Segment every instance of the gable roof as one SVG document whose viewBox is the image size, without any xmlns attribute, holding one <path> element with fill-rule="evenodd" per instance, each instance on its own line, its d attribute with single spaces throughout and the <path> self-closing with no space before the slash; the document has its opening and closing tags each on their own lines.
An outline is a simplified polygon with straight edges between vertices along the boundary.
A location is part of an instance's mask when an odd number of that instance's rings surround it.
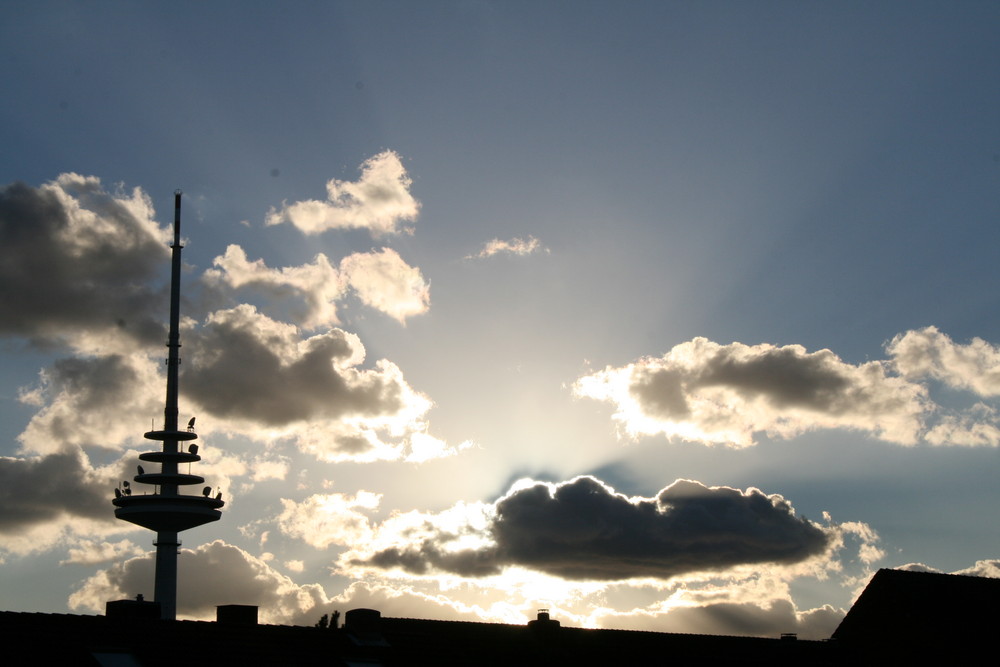
<svg viewBox="0 0 1000 667">
<path fill-rule="evenodd" d="M 1000 579 L 916 571 L 880 569 L 873 577 L 834 633 L 832 638 L 869 656 L 887 658 L 909 654 L 915 657 L 932 648 L 948 648 L 955 655 L 967 653 L 971 656 L 983 648 L 992 645 L 1000 616 Z"/>
</svg>

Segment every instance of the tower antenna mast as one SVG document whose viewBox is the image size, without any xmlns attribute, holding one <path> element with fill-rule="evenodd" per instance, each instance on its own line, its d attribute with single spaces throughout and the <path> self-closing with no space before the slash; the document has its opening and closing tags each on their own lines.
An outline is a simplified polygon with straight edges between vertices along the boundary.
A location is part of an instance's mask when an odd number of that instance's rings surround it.
<svg viewBox="0 0 1000 667">
<path fill-rule="evenodd" d="M 153 494 L 133 495 L 127 484 L 125 493 L 118 492 L 113 500 L 116 517 L 156 532 L 156 549 L 154 599 L 160 606 L 161 619 L 176 619 L 177 595 L 177 556 L 180 545 L 178 532 L 221 519 L 221 494 L 213 498 L 206 494 L 198 496 L 179 494 L 179 487 L 205 483 L 203 477 L 178 472 L 178 464 L 200 461 L 196 445 L 190 445 L 187 452 L 179 451 L 179 443 L 196 439 L 192 420 L 189 429 L 182 431 L 178 429 L 178 379 L 180 360 L 179 322 L 181 257 L 180 227 L 181 191 L 175 193 L 175 207 L 172 250 L 171 281 L 166 394 L 163 429 L 145 432 L 145 438 L 163 443 L 162 450 L 139 454 L 139 460 L 162 464 L 159 473 L 147 473 L 140 465 L 133 481 L 153 486 Z"/>
</svg>

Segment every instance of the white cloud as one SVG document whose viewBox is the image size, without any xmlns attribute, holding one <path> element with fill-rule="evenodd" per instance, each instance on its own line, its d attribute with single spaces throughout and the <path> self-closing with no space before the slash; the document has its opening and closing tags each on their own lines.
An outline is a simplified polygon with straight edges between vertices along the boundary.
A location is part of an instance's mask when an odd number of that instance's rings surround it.
<svg viewBox="0 0 1000 667">
<path fill-rule="evenodd" d="M 385 248 L 378 252 L 352 254 L 341 261 L 341 269 L 344 279 L 355 291 L 362 302 L 385 313 L 403 323 L 407 317 L 427 312 L 430 303 L 429 286 L 417 268 L 407 265 L 393 249 Z"/>
<path fill-rule="evenodd" d="M 272 479 L 279 480 L 283 480 L 287 478 L 290 467 L 290 461 L 285 457 L 280 457 L 276 459 L 269 459 L 259 456 L 254 458 L 250 466 L 253 481 L 257 482 Z"/>
<path fill-rule="evenodd" d="M 953 574 L 960 575 L 974 576 L 994 578 L 1000 578 L 1000 559 L 990 559 L 988 560 L 980 560 L 976 562 L 974 566 L 954 572 Z"/>
<path fill-rule="evenodd" d="M 103 539 L 137 530 L 135 525 L 115 520 L 109 494 L 107 515 L 99 519 L 75 516 L 68 511 L 46 519 L 27 523 L 18 532 L 0 533 L 0 562 L 4 562 L 8 555 L 22 557 L 58 549 L 68 549 L 86 539 Z"/>
<path fill-rule="evenodd" d="M 61 565 L 74 564 L 92 565 L 112 561 L 117 561 L 125 558 L 142 555 L 145 551 L 127 539 L 116 542 L 84 540 L 68 549 L 68 558 L 60 562 Z"/>
<path fill-rule="evenodd" d="M 249 287 L 257 290 L 275 299 L 286 299 L 292 294 L 304 300 L 305 308 L 303 312 L 291 313 L 302 326 L 309 328 L 337 324 L 336 302 L 344 296 L 344 286 L 339 272 L 330 263 L 326 255 L 319 253 L 311 264 L 275 269 L 268 268 L 262 259 L 250 262 L 241 246 L 229 245 L 225 254 L 214 259 L 213 264 L 215 268 L 206 270 L 202 277 L 208 285 L 217 287 L 224 285 L 234 289 Z"/>
<path fill-rule="evenodd" d="M 311 329 L 338 324 L 336 304 L 352 289 L 364 304 L 387 314 L 403 324 L 408 317 L 426 312 L 429 307 L 429 288 L 418 268 L 409 266 L 395 251 L 387 248 L 365 253 L 354 253 L 342 259 L 339 268 L 333 267 L 326 255 L 319 253 L 311 264 L 277 269 L 270 268 L 260 259 L 250 262 L 240 246 L 230 245 L 225 254 L 214 259 L 215 268 L 207 270 L 204 275 L 205 284 L 212 288 L 251 289 L 269 298 L 271 307 L 278 304 L 285 306 L 289 297 L 297 297 L 302 303 L 302 308 L 288 310 L 288 317 L 300 326 Z"/>
<path fill-rule="evenodd" d="M 687 440 L 740 447 L 753 445 L 758 432 L 785 439 L 816 428 L 845 428 L 863 431 L 883 440 L 908 445 L 916 442 L 925 416 L 932 408 L 925 387 L 887 374 L 885 365 L 876 361 L 855 365 L 845 363 L 828 349 L 810 353 L 797 344 L 781 347 L 765 344 L 750 346 L 739 343 L 720 345 L 702 337 L 676 346 L 660 358 L 647 357 L 622 367 L 610 367 L 578 379 L 573 387 L 575 395 L 607 401 L 617 406 L 614 417 L 632 436 L 662 433 Z"/>
<path fill-rule="evenodd" d="M 368 518 L 356 509 L 373 510 L 377 508 L 382 495 L 360 490 L 356 495 L 336 493 L 321 495 L 313 495 L 298 503 L 282 497 L 283 512 L 277 517 L 278 528 L 285 534 L 302 540 L 317 549 L 324 549 L 332 544 L 343 545 L 366 543 L 372 538 L 373 532 Z"/>
<path fill-rule="evenodd" d="M 893 568 L 894 569 L 909 571 L 919 572 L 942 573 L 942 571 L 922 563 L 911 563 Z"/>
<path fill-rule="evenodd" d="M 973 566 L 952 572 L 951 574 L 958 575 L 984 577 L 995 578 L 1000 578 L 1000 559 L 987 559 L 983 560 L 978 560 Z M 921 563 L 910 563 L 903 565 L 894 567 L 893 569 L 908 571 L 938 573 L 944 573 L 943 570 Z"/>
<path fill-rule="evenodd" d="M 1000 417 L 996 409 L 983 403 L 978 403 L 957 415 L 946 415 L 940 418 L 936 424 L 928 430 L 924 437 L 926 441 L 936 445 L 984 446 L 997 446 L 1000 442 Z"/>
<path fill-rule="evenodd" d="M 524 256 L 538 252 L 550 253 L 549 249 L 544 247 L 538 239 L 529 235 L 526 240 L 518 237 L 507 240 L 493 239 L 485 243 L 478 253 L 468 255 L 465 259 L 482 259 L 501 254 Z"/>
<path fill-rule="evenodd" d="M 905 377 L 915 379 L 930 377 L 939 380 L 952 387 L 971 391 L 981 396 L 1000 396 L 1000 348 L 978 338 L 974 338 L 966 345 L 955 344 L 949 336 L 932 326 L 917 330 L 912 330 L 896 336 L 887 344 L 887 349 L 900 373 Z"/>
<path fill-rule="evenodd" d="M 328 230 L 358 228 L 368 229 L 373 236 L 412 231 L 411 228 L 400 226 L 403 222 L 415 220 L 420 205 L 409 192 L 411 181 L 398 155 L 392 151 L 385 151 L 366 160 L 361 166 L 361 176 L 357 183 L 332 179 L 327 183 L 327 197 L 325 201 L 311 200 L 297 202 L 268 212 L 265 223 L 271 225 L 289 222 L 306 234 L 318 234 Z"/>
</svg>

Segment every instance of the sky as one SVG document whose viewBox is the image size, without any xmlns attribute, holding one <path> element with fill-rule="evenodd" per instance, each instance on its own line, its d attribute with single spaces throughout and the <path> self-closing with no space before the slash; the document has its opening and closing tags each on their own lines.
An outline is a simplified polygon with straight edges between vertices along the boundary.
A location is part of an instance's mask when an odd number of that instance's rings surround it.
<svg viewBox="0 0 1000 667">
<path fill-rule="evenodd" d="M 141 434 L 162 423 L 172 193 L 182 189 L 183 277 L 180 420 L 196 417 L 202 460 L 191 468 L 226 499 L 222 520 L 182 533 L 178 617 L 210 619 L 218 604 L 257 604 L 262 622 L 311 625 L 331 611 L 369 606 L 388 616 L 524 623 L 545 607 L 564 625 L 739 635 L 828 637 L 874 571 L 882 566 L 999 576 L 1000 312 L 995 284 L 1000 202 L 1000 6 L 990 2 L 466 2 L 7 2 L 0 5 L 0 147 L 0 606 L 9 610 L 95 614 L 110 600 L 152 594 L 152 533 L 113 518 L 113 490 L 134 475 L 139 453 L 157 448 Z"/>
</svg>

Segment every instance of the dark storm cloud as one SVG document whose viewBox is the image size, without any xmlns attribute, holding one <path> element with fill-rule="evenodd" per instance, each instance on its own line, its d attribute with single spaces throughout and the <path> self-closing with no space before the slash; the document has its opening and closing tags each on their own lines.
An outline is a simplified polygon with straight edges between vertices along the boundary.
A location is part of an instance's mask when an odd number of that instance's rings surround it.
<svg viewBox="0 0 1000 667">
<path fill-rule="evenodd" d="M 337 329 L 301 341 L 295 328 L 268 319 L 247 305 L 212 315 L 206 327 L 194 336 L 193 351 L 184 368 L 184 384 L 186 394 L 217 416 L 244 418 L 271 425 L 279 425 L 316 418 L 336 418 L 346 416 L 374 416 L 394 413 L 402 407 L 403 381 L 393 373 L 357 370 L 351 367 L 363 359 L 364 351 L 358 338 Z"/>
<path fill-rule="evenodd" d="M 19 182 L 0 188 L 0 300 L 0 334 L 22 336 L 39 340 L 69 337 L 78 332 L 118 328 L 142 340 L 162 338 L 162 328 L 150 313 L 159 313 L 161 302 L 146 284 L 163 265 L 166 249 L 148 215 L 153 214 L 150 204 L 138 189 L 131 197 L 111 195 L 103 190 L 98 179 L 66 174 L 38 189 Z"/>
<path fill-rule="evenodd" d="M 31 526 L 58 518 L 65 514 L 92 519 L 112 521 L 111 490 L 96 483 L 93 474 L 76 454 L 57 454 L 33 459 L 0 457 L 0 533 L 16 533 Z"/>
<path fill-rule="evenodd" d="M 496 502 L 488 534 L 494 544 L 478 550 L 449 550 L 448 545 L 462 535 L 442 532 L 413 544 L 386 549 L 356 563 L 423 573 L 432 568 L 470 576 L 488 575 L 507 565 L 517 565 L 573 580 L 619 580 L 648 577 L 665 579 L 692 572 L 724 570 L 739 565 L 762 563 L 792 564 L 822 553 L 830 543 L 831 536 L 820 527 L 796 516 L 790 504 L 777 494 L 769 496 L 753 488 L 745 492 L 727 487 L 707 487 L 695 481 L 679 480 L 659 492 L 655 498 L 627 498 L 592 477 L 581 477 L 558 485 L 539 483 L 513 491 Z"/>
</svg>

